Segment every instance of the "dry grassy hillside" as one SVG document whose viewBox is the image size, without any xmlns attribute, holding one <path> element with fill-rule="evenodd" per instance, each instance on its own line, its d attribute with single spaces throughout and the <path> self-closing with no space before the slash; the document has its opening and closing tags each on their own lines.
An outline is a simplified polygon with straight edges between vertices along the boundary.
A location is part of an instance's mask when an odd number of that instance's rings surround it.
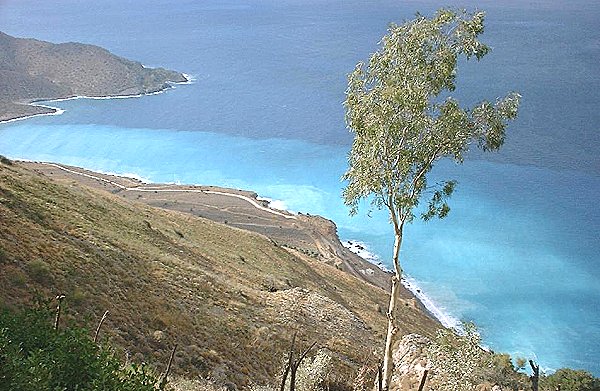
<svg viewBox="0 0 600 391">
<path fill-rule="evenodd" d="M 264 384 L 276 378 L 292 333 L 297 330 L 304 345 L 316 340 L 336 358 L 338 375 L 348 381 L 352 372 L 375 350 L 380 350 L 384 338 L 386 295 L 384 291 L 308 256 L 278 246 L 266 237 L 186 214 L 154 208 L 76 184 L 56 182 L 3 159 L 0 165 L 0 302 L 10 306 L 30 302 L 37 293 L 50 298 L 62 292 L 67 296 L 67 319 L 82 321 L 91 329 L 105 310 L 111 311 L 102 332 L 137 360 L 163 363 L 175 342 L 180 345 L 174 365 L 175 371 L 186 376 L 205 375 L 242 386 L 251 383 Z M 438 325 L 416 308 L 406 307 L 401 322 L 405 331 L 431 335 Z"/>
</svg>

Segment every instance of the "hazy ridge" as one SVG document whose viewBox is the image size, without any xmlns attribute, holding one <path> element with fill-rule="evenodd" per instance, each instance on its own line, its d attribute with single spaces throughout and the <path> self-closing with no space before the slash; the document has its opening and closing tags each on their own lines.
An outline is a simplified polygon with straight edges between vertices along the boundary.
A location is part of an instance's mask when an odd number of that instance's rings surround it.
<svg viewBox="0 0 600 391">
<path fill-rule="evenodd" d="M 142 64 L 119 57 L 98 46 L 72 42 L 57 44 L 33 39 L 15 38 L 0 31 L 0 121 L 36 114 L 51 113 L 54 109 L 26 105 L 35 101 L 84 96 L 92 97 L 136 95 L 157 92 L 169 87 L 169 83 L 186 82 L 184 74 L 160 68 L 146 68 Z"/>
</svg>

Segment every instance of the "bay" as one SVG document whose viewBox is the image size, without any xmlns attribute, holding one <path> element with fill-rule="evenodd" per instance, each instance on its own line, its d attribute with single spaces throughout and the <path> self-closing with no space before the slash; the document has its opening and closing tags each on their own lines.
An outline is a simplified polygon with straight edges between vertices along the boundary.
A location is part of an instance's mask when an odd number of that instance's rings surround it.
<svg viewBox="0 0 600 391">
<path fill-rule="evenodd" d="M 106 0 L 90 3 L 72 0 L 10 0 L 0 3 L 0 27 L 9 34 L 58 42 L 75 41 L 93 43 L 149 66 L 163 66 L 191 74 L 196 82 L 155 96 L 114 100 L 76 100 L 53 103 L 67 111 L 61 116 L 39 117 L 0 126 L 0 154 L 15 158 L 55 161 L 107 172 L 134 174 L 152 181 L 209 184 L 250 189 L 281 202 L 291 210 L 320 214 L 336 221 L 342 238 L 362 241 L 388 266 L 392 241 L 386 215 L 375 212 L 350 218 L 340 196 L 351 136 L 344 127 L 343 106 L 345 78 L 356 62 L 367 59 L 390 22 L 401 22 L 419 11 L 428 15 L 443 4 L 436 1 L 250 1 L 126 1 Z M 453 1 L 449 4 L 487 10 L 486 40 L 494 51 L 479 63 L 460 63 L 457 95 L 469 105 L 483 98 L 493 99 L 513 89 L 524 95 L 520 118 L 510 127 L 506 145 L 500 153 L 488 156 L 474 153 L 465 165 L 442 164 L 434 173 L 435 178 L 457 178 L 459 184 L 448 219 L 409 226 L 403 253 L 406 271 L 435 304 L 450 317 L 477 322 L 488 345 L 496 350 L 536 359 L 548 370 L 566 366 L 587 369 L 600 376 L 600 215 L 596 199 L 600 189 L 599 122 L 600 60 L 599 4 L 595 1 L 535 1 L 531 2 Z"/>
</svg>

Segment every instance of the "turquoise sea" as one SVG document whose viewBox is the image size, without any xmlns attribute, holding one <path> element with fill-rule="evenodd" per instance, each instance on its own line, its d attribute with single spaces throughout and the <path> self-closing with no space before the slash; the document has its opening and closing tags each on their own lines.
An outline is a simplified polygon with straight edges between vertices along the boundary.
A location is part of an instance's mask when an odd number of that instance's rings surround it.
<svg viewBox="0 0 600 391">
<path fill-rule="evenodd" d="M 48 103 L 66 110 L 62 115 L 38 117 L 0 125 L 0 154 L 13 158 L 61 162 L 100 171 L 134 175 L 149 181 L 220 185 L 254 190 L 291 210 L 323 215 L 336 221 L 341 238 L 361 241 L 388 266 L 393 240 L 385 213 L 368 214 L 366 206 L 358 216 L 350 218 L 340 196 L 351 136 L 344 126 L 342 105 L 347 74 L 359 60 L 366 60 L 390 23 L 410 19 L 418 11 L 428 15 L 444 4 L 488 11 L 485 40 L 494 50 L 479 63 L 460 63 L 457 96 L 468 105 L 484 98 L 493 99 L 515 89 L 524 96 L 520 116 L 510 127 L 504 150 L 489 156 L 474 152 L 462 167 L 444 162 L 433 173 L 436 178 L 456 178 L 459 183 L 448 219 L 409 226 L 402 255 L 406 272 L 448 320 L 474 320 L 480 327 L 485 343 L 495 350 L 537 360 L 547 371 L 565 366 L 586 369 L 600 377 L 600 161 L 600 2 L 589 0 L 479 1 L 393 0 L 265 0 L 145 1 L 99 0 L 92 3 L 75 0 L 0 0 L 0 29 L 8 34 L 57 42 L 76 41 L 96 44 L 149 66 L 162 66 L 190 74 L 196 80 L 161 94 L 131 99 L 98 100 L 82 99 Z"/>
</svg>

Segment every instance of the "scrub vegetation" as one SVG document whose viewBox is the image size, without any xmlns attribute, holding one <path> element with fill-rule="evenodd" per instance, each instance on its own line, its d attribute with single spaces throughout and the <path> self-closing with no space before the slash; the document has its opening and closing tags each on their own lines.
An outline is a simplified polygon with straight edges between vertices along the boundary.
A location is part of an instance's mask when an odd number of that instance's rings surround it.
<svg viewBox="0 0 600 391">
<path fill-rule="evenodd" d="M 299 352 L 316 341 L 319 349 L 329 351 L 332 359 L 331 383 L 338 378 L 350 383 L 357 369 L 367 360 L 376 366 L 373 350 L 384 336 L 386 291 L 301 252 L 279 246 L 267 237 L 190 215 L 161 209 L 122 199 L 118 194 L 95 190 L 70 181 L 53 181 L 17 163 L 0 163 L 0 301 L 3 307 L 15 309 L 32 304 L 37 297 L 53 298 L 60 294 L 66 295 L 63 320 L 94 330 L 105 310 L 110 310 L 100 335 L 111 341 L 121 359 L 161 369 L 175 344 L 179 346 L 174 358 L 173 373 L 188 378 L 209 377 L 217 383 L 231 382 L 239 387 L 253 384 L 269 384 L 278 378 L 294 332 L 298 331 L 297 348 Z M 417 307 L 410 305 L 404 315 L 404 333 L 415 332 L 432 336 L 440 326 Z"/>
</svg>

